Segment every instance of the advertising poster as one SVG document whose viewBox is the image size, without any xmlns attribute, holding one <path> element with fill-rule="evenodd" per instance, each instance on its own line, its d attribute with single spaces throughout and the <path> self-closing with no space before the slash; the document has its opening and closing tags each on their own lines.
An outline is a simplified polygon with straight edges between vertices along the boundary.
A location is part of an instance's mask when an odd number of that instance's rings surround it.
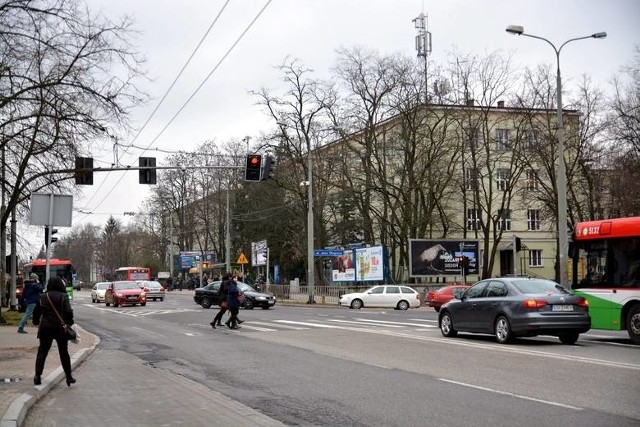
<svg viewBox="0 0 640 427">
<path fill-rule="evenodd" d="M 253 267 L 260 266 L 265 266 L 267 262 L 267 240 L 256 242 L 251 242 L 251 264 Z"/>
<path fill-rule="evenodd" d="M 333 282 L 342 281 L 356 281 L 354 254 L 352 250 L 346 250 L 339 256 L 331 256 L 332 266 L 332 271 L 331 276 Z"/>
<path fill-rule="evenodd" d="M 183 270 L 199 266 L 200 261 L 215 262 L 216 258 L 215 253 L 212 251 L 205 252 L 195 251 L 180 251 L 179 256 L 179 267 Z"/>
<path fill-rule="evenodd" d="M 357 281 L 384 281 L 383 247 L 381 246 L 360 248 L 355 249 Z"/>
<path fill-rule="evenodd" d="M 463 254 L 469 258 L 469 262 L 468 275 L 477 275 L 479 271 L 479 265 L 478 261 L 479 247 L 478 241 L 472 240 L 448 240 L 442 239 L 438 240 L 426 239 L 410 239 L 409 244 L 410 266 L 410 277 L 421 277 L 439 275 L 460 275 L 461 273 L 458 261 Z"/>
</svg>

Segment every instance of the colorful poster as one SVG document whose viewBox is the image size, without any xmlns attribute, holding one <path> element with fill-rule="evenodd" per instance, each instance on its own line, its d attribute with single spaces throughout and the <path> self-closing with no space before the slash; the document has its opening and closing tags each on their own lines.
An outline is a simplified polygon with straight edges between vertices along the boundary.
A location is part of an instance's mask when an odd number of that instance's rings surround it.
<svg viewBox="0 0 640 427">
<path fill-rule="evenodd" d="M 381 246 L 360 248 L 355 249 L 356 257 L 356 263 L 357 281 L 384 281 L 383 247 Z"/>
<path fill-rule="evenodd" d="M 339 256 L 332 256 L 332 281 L 336 282 L 339 281 L 355 281 L 355 268 L 354 255 L 352 250 L 346 250 Z"/>
<path fill-rule="evenodd" d="M 478 255 L 479 257 L 479 244 L 477 240 L 453 240 L 441 239 L 437 240 L 425 239 L 409 239 L 410 268 L 410 277 L 421 277 L 439 275 L 460 275 L 459 258 L 463 255 L 469 258 L 469 262 L 468 274 L 473 275 L 477 275 L 479 270 Z"/>
</svg>

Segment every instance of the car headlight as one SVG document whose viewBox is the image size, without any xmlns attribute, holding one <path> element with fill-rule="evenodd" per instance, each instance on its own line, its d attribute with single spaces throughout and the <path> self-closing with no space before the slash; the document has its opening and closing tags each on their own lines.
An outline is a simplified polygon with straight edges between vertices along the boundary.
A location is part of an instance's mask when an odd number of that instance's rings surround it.
<svg viewBox="0 0 640 427">
<path fill-rule="evenodd" d="M 123 296 L 123 294 L 121 293 L 115 293 L 115 296 L 119 298 L 122 298 Z"/>
<path fill-rule="evenodd" d="M 262 296 L 258 296 L 254 298 L 257 300 L 263 301 L 267 299 L 266 298 Z"/>
</svg>

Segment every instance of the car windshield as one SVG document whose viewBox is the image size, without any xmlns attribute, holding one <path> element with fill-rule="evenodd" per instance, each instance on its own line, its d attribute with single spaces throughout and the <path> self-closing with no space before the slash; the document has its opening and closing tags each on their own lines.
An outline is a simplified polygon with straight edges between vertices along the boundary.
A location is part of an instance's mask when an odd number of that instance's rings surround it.
<svg viewBox="0 0 640 427">
<path fill-rule="evenodd" d="M 550 293 L 561 294 L 571 294 L 566 289 L 557 283 L 552 281 L 544 280 L 526 279 L 528 280 L 517 280 L 512 282 L 518 290 L 523 293 L 528 294 Z"/>
<path fill-rule="evenodd" d="M 146 286 L 150 288 L 160 288 L 161 286 L 159 282 L 151 281 L 153 282 L 146 282 L 145 286 Z"/>
<path fill-rule="evenodd" d="M 139 287 L 136 283 L 132 282 L 121 282 L 115 284 L 115 289 L 118 290 L 138 289 L 139 289 Z"/>
<path fill-rule="evenodd" d="M 104 290 L 108 288 L 109 287 L 109 283 L 100 283 L 96 285 L 96 289 L 99 290 Z"/>
<path fill-rule="evenodd" d="M 256 292 L 254 288 L 247 284 L 242 282 L 238 282 L 237 285 L 240 291 L 245 292 L 250 292 L 248 291 L 255 292 Z"/>
</svg>

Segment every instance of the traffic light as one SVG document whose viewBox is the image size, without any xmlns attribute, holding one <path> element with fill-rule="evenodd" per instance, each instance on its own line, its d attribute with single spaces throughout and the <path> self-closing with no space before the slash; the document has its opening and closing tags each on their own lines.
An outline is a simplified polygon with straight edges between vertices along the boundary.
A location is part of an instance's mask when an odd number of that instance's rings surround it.
<svg viewBox="0 0 640 427">
<path fill-rule="evenodd" d="M 260 181 L 262 177 L 262 155 L 256 154 L 249 154 L 246 156 L 245 177 L 245 181 Z"/>
<path fill-rule="evenodd" d="M 269 179 L 273 177 L 275 162 L 271 156 L 267 155 L 265 155 L 263 161 L 263 166 L 261 170 L 261 180 L 265 180 Z"/>
<path fill-rule="evenodd" d="M 515 237 L 515 248 L 516 252 L 517 252 L 521 251 L 522 247 L 521 240 L 521 238 L 517 237 Z"/>
<path fill-rule="evenodd" d="M 139 167 L 144 169 L 139 169 L 139 184 L 156 184 L 156 158 L 150 157 L 139 157 Z"/>
<path fill-rule="evenodd" d="M 76 185 L 93 185 L 93 158 L 87 157 L 75 157 L 75 169 L 74 173 Z"/>
<path fill-rule="evenodd" d="M 49 243 L 49 237 L 51 234 L 51 243 L 54 243 L 58 241 L 58 238 L 52 236 L 58 232 L 58 229 L 54 228 L 49 229 L 49 226 L 45 226 L 45 247 L 49 248 L 48 247 Z"/>
</svg>

